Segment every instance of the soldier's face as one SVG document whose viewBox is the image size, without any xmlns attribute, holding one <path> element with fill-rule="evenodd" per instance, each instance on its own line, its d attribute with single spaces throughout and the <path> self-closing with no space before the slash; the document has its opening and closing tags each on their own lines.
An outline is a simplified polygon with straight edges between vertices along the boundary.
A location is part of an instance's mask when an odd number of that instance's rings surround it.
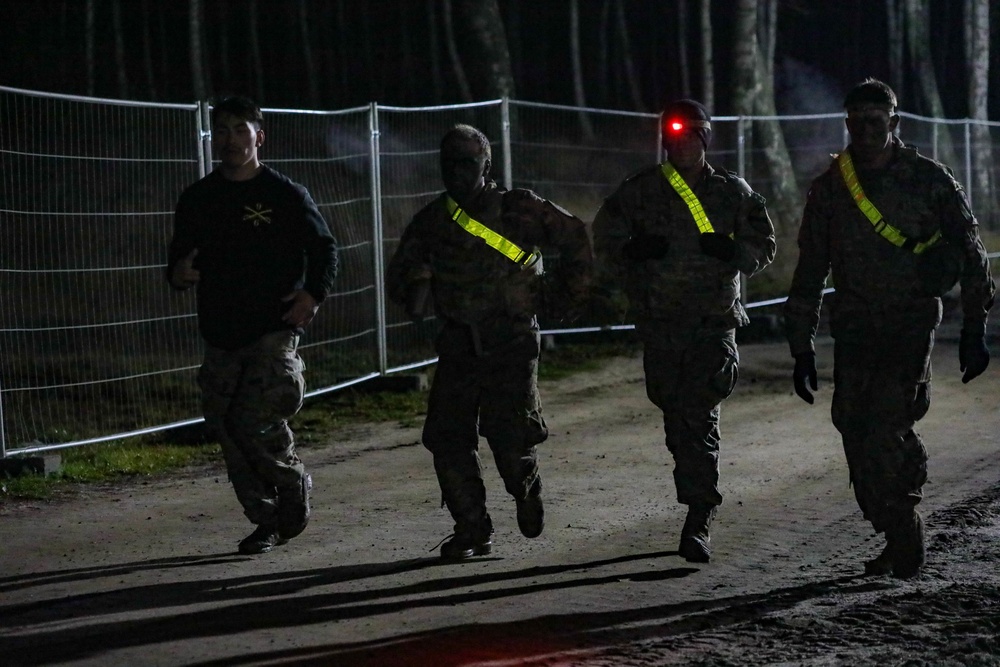
<svg viewBox="0 0 1000 667">
<path fill-rule="evenodd" d="M 677 170 L 682 172 L 697 169 L 705 165 L 705 147 L 696 128 L 688 128 L 678 132 L 669 132 L 664 135 L 664 146 L 667 152 L 669 161 Z"/>
<path fill-rule="evenodd" d="M 870 160 L 882 153 L 891 143 L 891 137 L 899 121 L 899 115 L 892 113 L 886 106 L 870 105 L 863 105 L 849 110 L 845 123 L 851 138 L 851 145 L 854 153 L 862 160 Z"/>
<path fill-rule="evenodd" d="M 485 178 L 489 171 L 490 162 L 476 140 L 451 140 L 442 147 L 440 158 L 442 177 L 447 192 L 458 203 L 466 202 L 475 197 L 485 186 Z"/>
<path fill-rule="evenodd" d="M 252 123 L 232 114 L 223 113 L 213 120 L 212 135 L 212 140 L 215 151 L 224 168 L 237 170 L 245 165 L 258 162 L 258 149 L 263 142 L 264 133 Z"/>
</svg>

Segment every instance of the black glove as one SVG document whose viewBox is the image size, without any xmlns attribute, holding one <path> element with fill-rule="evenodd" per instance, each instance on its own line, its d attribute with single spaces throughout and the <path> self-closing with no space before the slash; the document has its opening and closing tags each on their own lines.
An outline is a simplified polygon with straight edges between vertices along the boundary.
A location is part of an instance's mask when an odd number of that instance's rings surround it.
<svg viewBox="0 0 1000 667">
<path fill-rule="evenodd" d="M 644 233 L 632 238 L 622 246 L 622 252 L 625 258 L 634 261 L 643 261 L 653 259 L 660 259 L 665 256 L 670 246 L 670 242 L 664 236 L 655 234 L 646 234 Z"/>
<path fill-rule="evenodd" d="M 699 240 L 700 246 L 703 253 L 725 262 L 732 261 L 736 255 L 736 242 L 728 236 L 717 232 L 709 232 L 700 234 Z"/>
<path fill-rule="evenodd" d="M 982 374 L 989 365 L 990 353 L 986 345 L 984 334 L 967 333 L 964 329 L 960 335 L 959 352 L 960 370 L 965 373 L 962 378 L 962 383 L 967 383 Z"/>
<path fill-rule="evenodd" d="M 795 365 L 793 373 L 793 381 L 796 394 L 805 401 L 810 404 L 814 404 L 814 398 L 811 392 L 807 389 L 806 380 L 809 379 L 809 386 L 814 391 L 818 389 L 817 374 L 814 352 L 808 352 L 795 355 Z"/>
</svg>

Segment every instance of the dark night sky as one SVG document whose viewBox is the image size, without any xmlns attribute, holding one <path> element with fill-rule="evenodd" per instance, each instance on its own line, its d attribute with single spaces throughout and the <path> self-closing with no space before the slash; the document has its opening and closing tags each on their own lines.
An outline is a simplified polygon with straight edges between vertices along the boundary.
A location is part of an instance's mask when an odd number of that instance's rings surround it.
<svg viewBox="0 0 1000 667">
<path fill-rule="evenodd" d="M 442 67 L 441 85 L 436 87 L 430 73 L 428 2 L 424 0 L 309 0 L 312 53 L 319 76 L 320 106 L 331 109 L 376 102 L 405 105 L 461 102 L 442 46 L 436 56 Z M 888 78 L 885 2 L 870 0 L 784 0 L 780 3 L 777 82 L 779 113 L 837 111 L 845 89 L 868 75 Z M 84 0 L 0 0 L 0 85 L 77 94 L 87 94 L 84 60 Z M 124 45 L 127 53 L 128 98 L 189 103 L 194 100 L 188 57 L 186 0 L 121 0 Z M 567 0 L 500 0 L 514 63 L 518 99 L 572 105 Z M 677 3 L 660 0 L 625 0 L 634 62 L 640 77 L 645 110 L 654 110 L 662 101 L 680 95 L 680 75 L 676 57 Z M 264 68 L 264 105 L 301 108 L 310 107 L 297 26 L 297 3 L 292 0 L 260 0 L 260 37 Z M 248 0 L 203 0 L 212 94 L 255 91 L 246 39 Z M 947 116 L 967 116 L 961 29 L 961 2 L 933 0 L 932 45 Z M 596 81 L 601 0 L 580 0 L 582 40 L 590 106 L 632 110 L 633 106 L 619 74 L 606 97 L 601 96 Z M 95 0 L 98 32 L 96 96 L 120 98 L 110 0 Z M 726 113 L 731 53 L 733 0 L 713 0 L 718 115 Z M 909 82 L 894 82 L 905 110 L 924 114 Z M 144 6 L 153 18 L 149 26 L 153 88 L 143 54 Z M 991 118 L 1000 118 L 1000 89 L 991 92 Z M 697 29 L 688 29 L 690 44 L 697 45 Z M 699 78 L 692 70 L 693 93 L 697 96 Z M 691 57 L 692 68 L 697 62 L 697 51 Z"/>
</svg>

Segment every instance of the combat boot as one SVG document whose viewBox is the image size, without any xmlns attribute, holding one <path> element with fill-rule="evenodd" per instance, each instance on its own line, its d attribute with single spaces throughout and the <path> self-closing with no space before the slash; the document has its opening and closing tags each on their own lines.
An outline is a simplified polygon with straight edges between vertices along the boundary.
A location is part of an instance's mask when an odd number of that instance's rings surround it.
<svg viewBox="0 0 1000 667">
<path fill-rule="evenodd" d="M 892 557 L 893 551 L 893 546 L 887 537 L 887 542 L 882 552 L 874 558 L 864 562 L 864 573 L 868 576 L 878 576 L 891 574 L 893 569 Z"/>
<path fill-rule="evenodd" d="M 282 539 L 286 541 L 301 534 L 307 525 L 311 514 L 310 499 L 310 492 L 312 488 L 312 479 L 310 474 L 304 474 L 297 485 L 286 487 L 278 488 L 278 498 L 277 519 L 278 531 Z"/>
<path fill-rule="evenodd" d="M 269 552 L 273 547 L 285 544 L 288 540 L 281 537 L 276 526 L 272 524 L 260 524 L 253 532 L 239 543 L 238 550 L 240 554 L 251 555 Z"/>
<path fill-rule="evenodd" d="M 710 545 L 711 540 L 709 530 L 712 521 L 716 514 L 716 506 L 708 505 L 690 505 L 682 531 L 679 549 L 679 555 L 689 562 L 704 563 L 709 562 L 712 551 Z"/>
<path fill-rule="evenodd" d="M 891 558 L 892 562 L 892 576 L 901 579 L 908 579 L 918 575 L 925 561 L 924 524 L 920 513 L 913 509 L 907 508 L 893 524 L 891 529 L 892 538 L 889 542 L 892 546 Z"/>
<path fill-rule="evenodd" d="M 544 530 L 544 508 L 541 496 L 541 480 L 537 479 L 528 492 L 526 499 L 516 499 L 516 514 L 518 526 L 523 535 L 528 538 L 537 538 Z"/>
<path fill-rule="evenodd" d="M 457 533 L 441 545 L 440 555 L 443 560 L 461 560 L 477 556 L 490 555 L 492 548 L 492 532 L 484 536 L 470 533 Z"/>
</svg>

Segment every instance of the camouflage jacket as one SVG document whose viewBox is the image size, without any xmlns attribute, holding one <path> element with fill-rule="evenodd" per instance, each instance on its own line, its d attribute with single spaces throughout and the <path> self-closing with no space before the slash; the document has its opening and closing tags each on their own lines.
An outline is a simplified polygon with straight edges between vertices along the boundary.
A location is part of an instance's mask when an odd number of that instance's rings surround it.
<svg viewBox="0 0 1000 667">
<path fill-rule="evenodd" d="M 435 313 L 446 321 L 485 328 L 500 328 L 517 333 L 535 328 L 536 299 L 541 276 L 537 270 L 522 267 L 452 220 L 446 206 L 447 195 L 443 193 L 416 214 L 405 230 L 387 269 L 387 290 L 390 298 L 400 304 L 406 303 L 408 291 L 415 283 L 430 278 Z M 592 270 L 592 252 L 584 223 L 572 214 L 525 189 L 505 191 L 489 180 L 484 191 L 465 210 L 471 217 L 528 252 L 542 249 L 559 253 L 558 273 L 569 301 L 582 304 L 588 296 Z"/>
<path fill-rule="evenodd" d="M 736 257 L 728 263 L 704 254 L 699 245 L 699 229 L 688 207 L 656 165 L 646 168 L 628 179 L 604 202 L 593 223 L 594 247 L 598 265 L 605 277 L 624 285 L 630 307 L 642 329 L 652 323 L 683 328 L 706 326 L 716 329 L 729 329 L 744 325 L 749 321 L 740 300 L 740 272 L 750 276 L 765 268 L 774 258 L 776 248 L 773 225 L 766 210 L 764 198 L 752 190 L 745 180 L 729 172 L 717 171 L 707 164 L 702 180 L 693 189 L 715 231 L 733 237 L 737 245 Z M 669 251 L 662 259 L 630 261 L 623 256 L 622 247 L 631 238 L 642 234 L 662 235 L 670 241 Z"/>
<path fill-rule="evenodd" d="M 785 308 L 786 331 L 793 355 L 814 350 L 813 340 L 817 328 L 827 276 L 832 273 L 835 291 L 831 299 L 831 329 L 834 336 L 864 338 L 883 325 L 895 322 L 924 331 L 937 327 L 941 316 L 941 300 L 927 293 L 920 280 L 917 264 L 920 256 L 911 250 L 898 247 L 881 237 L 853 200 L 835 159 L 829 169 L 813 181 L 805 207 L 798 238 L 800 255 Z M 962 253 L 961 296 L 966 327 L 983 333 L 995 289 L 984 247 L 965 192 L 946 166 L 923 156 L 894 137 L 894 155 L 885 169 L 856 171 L 863 190 L 887 222 L 914 241 L 928 241 L 939 229 L 944 239 Z"/>
</svg>

